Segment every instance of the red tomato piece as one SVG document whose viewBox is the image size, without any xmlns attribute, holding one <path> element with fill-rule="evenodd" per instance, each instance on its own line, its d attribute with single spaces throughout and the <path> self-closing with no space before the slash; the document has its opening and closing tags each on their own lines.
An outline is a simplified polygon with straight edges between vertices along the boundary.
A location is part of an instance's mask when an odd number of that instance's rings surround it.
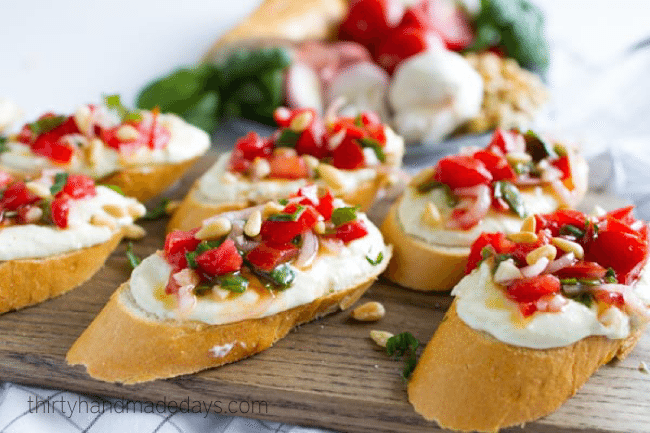
<svg viewBox="0 0 650 433">
<path fill-rule="evenodd" d="M 629 225 L 633 224 L 636 220 L 632 214 L 635 205 L 631 205 L 619 209 L 608 212 L 605 216 L 600 219 L 602 220 L 609 219 L 613 219 L 618 220 L 624 223 Z"/>
<path fill-rule="evenodd" d="M 283 244 L 291 242 L 297 236 L 307 230 L 312 229 L 319 219 L 320 215 L 313 207 L 306 205 L 296 221 L 277 221 L 267 220 L 262 223 L 260 233 L 263 241 L 270 244 Z M 282 212 L 286 214 L 293 214 L 297 209 L 297 204 L 289 204 Z"/>
<path fill-rule="evenodd" d="M 61 195 L 66 194 L 72 198 L 78 199 L 95 196 L 96 192 L 95 183 L 93 179 L 87 176 L 71 174 L 69 175 L 66 183 L 62 190 L 57 195 L 57 197 Z"/>
<path fill-rule="evenodd" d="M 63 229 L 68 226 L 68 217 L 70 205 L 70 201 L 68 197 L 62 196 L 63 197 L 58 197 L 53 200 L 51 206 L 51 217 L 56 226 Z"/>
<path fill-rule="evenodd" d="M 623 308 L 625 304 L 624 297 L 622 293 L 608 291 L 606 290 L 595 290 L 593 293 L 597 301 L 602 302 L 606 304 L 615 306 L 619 308 Z"/>
<path fill-rule="evenodd" d="M 383 39 L 391 27 L 390 18 L 391 7 L 393 9 L 392 0 L 356 0 L 351 3 L 347 15 L 339 27 L 339 39 L 354 41 L 360 43 L 373 51 L 373 47 Z"/>
<path fill-rule="evenodd" d="M 561 179 L 563 180 L 567 179 L 571 177 L 571 170 L 569 157 L 565 156 L 551 162 L 552 165 L 557 168 L 563 173 Z"/>
<path fill-rule="evenodd" d="M 311 126 L 302 132 L 299 137 L 296 144 L 296 150 L 299 155 L 308 154 L 320 159 L 327 157 L 329 152 L 324 139 L 323 140 L 324 128 L 321 121 L 317 119 L 312 122 Z"/>
<path fill-rule="evenodd" d="M 424 30 L 432 30 L 431 19 L 428 10 L 428 1 L 424 1 L 414 6 L 412 6 L 406 9 L 398 27 L 403 28 L 414 28 Z"/>
<path fill-rule="evenodd" d="M 17 209 L 21 206 L 32 204 L 38 201 L 39 197 L 29 191 L 23 181 L 19 181 L 10 185 L 5 191 L 0 202 L 5 210 L 13 211 Z"/>
<path fill-rule="evenodd" d="M 346 243 L 350 242 L 357 239 L 361 238 L 367 235 L 368 231 L 365 224 L 362 220 L 354 220 L 341 225 L 336 228 L 336 233 L 335 237 Z"/>
<path fill-rule="evenodd" d="M 489 151 L 478 151 L 472 156 L 482 162 L 493 177 L 493 181 L 503 180 L 510 181 L 514 181 L 516 178 L 516 174 L 508 162 L 505 157 L 496 154 Z"/>
<path fill-rule="evenodd" d="M 528 317 L 533 314 L 537 311 L 537 303 L 535 302 L 526 302 L 524 303 L 519 303 L 519 309 L 523 317 Z"/>
<path fill-rule="evenodd" d="M 74 150 L 69 146 L 59 142 L 60 137 L 55 134 L 50 133 L 46 133 L 38 136 L 31 146 L 32 151 L 37 154 L 48 158 L 55 162 L 64 164 L 69 162 L 71 160 Z"/>
<path fill-rule="evenodd" d="M 147 137 L 147 143 L 150 149 L 162 149 L 167 145 L 171 137 L 170 131 L 165 127 L 159 123 L 159 114 L 156 110 L 153 114 L 151 125 L 145 125 L 145 122 L 140 122 L 138 129 Z"/>
<path fill-rule="evenodd" d="M 506 154 L 510 152 L 525 152 L 526 147 L 523 135 L 516 131 L 508 131 L 499 128 L 495 130 L 490 143 L 485 150 L 498 154 Z"/>
<path fill-rule="evenodd" d="M 506 289 L 507 296 L 514 301 L 521 303 L 527 303 L 536 301 L 540 298 L 545 295 L 556 293 L 560 291 L 561 285 L 559 278 L 549 274 L 545 274 L 536 277 L 514 280 Z"/>
<path fill-rule="evenodd" d="M 356 169 L 364 166 L 365 158 L 362 147 L 348 136 L 343 141 L 333 152 L 332 165 L 338 168 L 345 169 Z"/>
<path fill-rule="evenodd" d="M 380 126 L 383 132 L 383 125 L 379 116 L 375 112 L 369 111 L 363 111 L 359 116 L 363 125 L 367 128 L 372 127 L 376 127 Z"/>
<path fill-rule="evenodd" d="M 196 262 L 199 268 L 208 275 L 217 276 L 240 270 L 243 263 L 243 260 L 236 247 L 232 239 L 227 239 L 218 247 L 204 252 L 196 257 Z"/>
<path fill-rule="evenodd" d="M 615 270 L 619 283 L 624 284 L 632 284 L 638 277 L 643 267 L 647 261 L 648 251 L 648 245 L 647 238 L 640 235 L 635 236 L 630 234 L 606 229 L 600 231 L 597 237 L 590 242 L 585 251 L 585 260 L 593 261 L 598 263 L 604 267 L 611 267 Z"/>
<path fill-rule="evenodd" d="M 453 189 L 458 188 L 469 187 L 481 184 L 485 184 L 489 185 L 493 179 L 491 174 L 481 161 L 467 155 L 452 155 L 441 159 L 436 166 L 435 171 L 434 179 L 439 182 L 446 184 Z"/>
<path fill-rule="evenodd" d="M 398 27 L 391 32 L 375 50 L 375 56 L 376 62 L 390 74 L 393 74 L 398 65 L 404 60 L 410 57 L 426 50 L 430 45 L 429 41 L 437 36 L 422 29 L 412 27 L 402 28 Z"/>
<path fill-rule="evenodd" d="M 165 258 L 168 262 L 176 271 L 187 267 L 187 263 L 185 255 L 188 252 L 194 251 L 200 242 L 200 240 L 195 238 L 194 235 L 199 229 L 197 228 L 189 231 L 175 230 L 168 234 L 165 240 L 164 249 Z"/>
<path fill-rule="evenodd" d="M 297 256 L 299 250 L 298 247 L 290 243 L 271 246 L 263 242 L 247 253 L 246 260 L 256 267 L 268 272 L 273 270 L 274 268 L 283 263 L 288 261 Z"/>
<path fill-rule="evenodd" d="M 240 152 L 243 157 L 248 160 L 253 160 L 257 157 L 267 157 L 271 155 L 273 146 L 272 142 L 269 141 L 262 138 L 255 132 L 251 131 L 245 136 L 238 139 L 235 145 L 235 151 Z"/>
<path fill-rule="evenodd" d="M 557 211 L 549 214 L 535 214 L 537 231 L 548 229 L 550 230 L 553 236 L 557 236 L 561 227 L 565 225 L 572 225 L 580 229 L 584 229 L 586 221 L 586 217 L 583 213 L 576 210 L 565 209 L 561 209 Z"/>
<path fill-rule="evenodd" d="M 303 158 L 297 155 L 292 156 L 288 155 L 274 155 L 268 160 L 271 168 L 269 176 L 270 178 L 293 179 L 305 178 L 309 176 L 309 170 Z"/>
<path fill-rule="evenodd" d="M 579 262 L 555 272 L 555 275 L 562 279 L 565 278 L 581 278 L 592 279 L 596 278 L 599 279 L 604 278 L 608 270 L 596 262 L 580 261 Z"/>
<path fill-rule="evenodd" d="M 319 202 L 317 206 L 316 205 L 316 210 L 320 213 L 325 220 L 330 220 L 333 210 L 333 197 L 329 189 L 323 196 L 319 197 Z"/>
<path fill-rule="evenodd" d="M 471 247 L 470 254 L 468 258 L 468 262 L 466 268 L 466 274 L 468 274 L 477 267 L 478 263 L 483 259 L 482 252 L 485 247 L 491 247 L 495 253 L 500 254 L 509 252 L 514 248 L 515 243 L 507 239 L 505 233 L 482 233 L 474 242 Z"/>
</svg>

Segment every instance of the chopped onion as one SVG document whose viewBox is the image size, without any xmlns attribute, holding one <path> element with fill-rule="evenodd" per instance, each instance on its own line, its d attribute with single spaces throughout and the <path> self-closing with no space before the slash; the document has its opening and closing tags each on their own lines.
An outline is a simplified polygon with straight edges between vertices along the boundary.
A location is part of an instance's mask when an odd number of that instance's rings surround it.
<svg viewBox="0 0 650 433">
<path fill-rule="evenodd" d="M 196 285 L 186 285 L 180 287 L 177 293 L 177 311 L 181 316 L 185 316 L 192 312 L 196 305 L 197 301 L 196 296 L 192 293 Z"/>
<path fill-rule="evenodd" d="M 545 270 L 549 263 L 549 259 L 546 257 L 541 257 L 536 263 L 519 269 L 525 278 L 530 278 L 538 276 Z"/>
<path fill-rule="evenodd" d="M 563 255 L 559 258 L 549 263 L 547 267 L 542 273 L 547 273 L 551 274 L 556 272 L 564 268 L 572 265 L 575 261 L 575 256 L 573 252 L 568 253 Z"/>
<path fill-rule="evenodd" d="M 297 257 L 294 263 L 295 266 L 299 268 L 304 268 L 310 266 L 314 260 L 317 254 L 319 244 L 317 236 L 310 229 L 303 234 L 302 244 Z"/>
</svg>

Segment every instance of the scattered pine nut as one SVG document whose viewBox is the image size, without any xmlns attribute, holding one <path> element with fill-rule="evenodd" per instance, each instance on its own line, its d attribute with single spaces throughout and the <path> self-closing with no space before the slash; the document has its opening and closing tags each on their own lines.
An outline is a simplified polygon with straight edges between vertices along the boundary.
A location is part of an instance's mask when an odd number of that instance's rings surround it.
<svg viewBox="0 0 650 433">
<path fill-rule="evenodd" d="M 525 231 L 520 232 L 512 233 L 506 235 L 508 239 L 514 242 L 521 243 L 535 243 L 538 239 L 536 233 Z"/>
<path fill-rule="evenodd" d="M 639 371 L 640 371 L 646 374 L 650 374 L 650 370 L 648 368 L 647 364 L 643 361 L 641 361 L 638 367 Z"/>
<path fill-rule="evenodd" d="M 384 317 L 385 313 L 385 308 L 381 303 L 377 302 L 367 302 L 353 310 L 351 315 L 355 320 L 362 321 L 375 321 L 379 320 Z"/>
<path fill-rule="evenodd" d="M 519 163 L 527 163 L 532 161 L 532 157 L 530 154 L 523 152 L 510 152 L 505 155 L 505 156 L 508 162 L 513 165 Z"/>
<path fill-rule="evenodd" d="M 228 234 L 232 230 L 232 225 L 230 221 L 226 218 L 221 217 L 211 221 L 207 224 L 203 225 L 195 235 L 195 238 L 203 240 L 219 238 Z"/>
<path fill-rule="evenodd" d="M 268 176 L 271 172 L 271 168 L 270 164 L 267 159 L 258 157 L 256 157 L 253 162 L 251 166 L 251 173 L 254 178 L 258 179 L 262 179 Z"/>
<path fill-rule="evenodd" d="M 106 204 L 103 206 L 103 210 L 107 213 L 113 217 L 117 218 L 121 218 L 127 215 L 127 211 L 124 207 L 114 204 Z"/>
<path fill-rule="evenodd" d="M 551 243 L 558 248 L 563 251 L 568 253 L 570 252 L 574 253 L 575 257 L 578 259 L 582 259 L 584 256 L 584 251 L 583 247 L 579 244 L 575 242 L 565 239 L 557 237 L 551 238 Z"/>
<path fill-rule="evenodd" d="M 282 212 L 284 210 L 284 206 L 274 201 L 270 201 L 265 204 L 265 205 L 262 211 L 262 215 L 264 218 L 268 218 L 268 216 Z"/>
<path fill-rule="evenodd" d="M 262 219 L 261 212 L 255 209 L 249 217 L 244 226 L 244 234 L 249 237 L 254 237 L 259 235 L 261 229 Z"/>
<path fill-rule="evenodd" d="M 123 125 L 117 130 L 115 134 L 117 138 L 121 141 L 131 141 L 136 140 L 139 136 L 139 132 L 134 126 L 130 125 Z"/>
<path fill-rule="evenodd" d="M 424 223 L 432 227 L 437 227 L 441 220 L 441 216 L 439 211 L 436 205 L 432 202 L 428 202 L 423 213 L 422 218 Z"/>
<path fill-rule="evenodd" d="M 39 197 L 43 198 L 47 198 L 51 197 L 51 192 L 49 188 L 42 184 L 38 182 L 27 182 L 25 185 L 28 190 Z"/>
<path fill-rule="evenodd" d="M 122 228 L 124 236 L 128 239 L 134 240 L 138 240 L 144 238 L 146 234 L 145 229 L 138 225 L 134 224 L 130 224 L 125 226 Z"/>
<path fill-rule="evenodd" d="M 303 155 L 303 157 L 302 157 L 306 164 L 308 168 L 312 170 L 316 170 L 319 166 L 320 162 L 317 158 L 311 155 Z"/>
<path fill-rule="evenodd" d="M 531 215 L 524 219 L 524 220 L 522 224 L 521 231 L 522 232 L 528 232 L 535 233 L 536 231 L 536 220 L 535 216 Z"/>
<path fill-rule="evenodd" d="M 343 176 L 340 170 L 331 165 L 327 164 L 320 164 L 318 167 L 318 172 L 328 186 L 335 190 L 343 189 L 344 185 Z"/>
<path fill-rule="evenodd" d="M 313 120 L 313 115 L 311 111 L 305 111 L 295 116 L 291 121 L 289 127 L 293 132 L 300 133 L 307 129 L 311 124 Z"/>
<path fill-rule="evenodd" d="M 539 247 L 532 251 L 526 256 L 526 260 L 527 264 L 532 265 L 536 263 L 540 259 L 545 256 L 549 261 L 553 261 L 556 257 L 557 253 L 557 249 L 552 245 L 544 245 Z"/>
<path fill-rule="evenodd" d="M 387 342 L 389 338 L 393 337 L 393 334 L 389 332 L 380 330 L 371 330 L 370 332 L 370 336 L 373 341 L 379 346 L 382 347 L 386 347 Z"/>
<path fill-rule="evenodd" d="M 317 234 L 322 235 L 326 232 L 326 225 L 324 221 L 319 221 L 315 224 L 314 228 L 314 232 Z"/>
</svg>

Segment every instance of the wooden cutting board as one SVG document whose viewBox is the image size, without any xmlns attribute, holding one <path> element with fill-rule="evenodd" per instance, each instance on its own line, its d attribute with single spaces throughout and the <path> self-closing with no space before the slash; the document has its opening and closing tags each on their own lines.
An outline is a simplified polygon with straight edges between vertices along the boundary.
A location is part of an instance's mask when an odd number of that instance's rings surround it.
<svg viewBox="0 0 650 433">
<path fill-rule="evenodd" d="M 423 294 L 402 289 L 384 280 L 377 282 L 363 299 L 380 301 L 386 307 L 387 315 L 378 323 L 362 324 L 350 320 L 347 311 L 301 326 L 270 349 L 247 360 L 189 376 L 131 386 L 102 383 L 89 378 L 83 368 L 66 366 L 64 358 L 68 349 L 101 309 L 115 288 L 129 277 L 130 269 L 124 254 L 125 245 L 121 245 L 95 277 L 75 291 L 37 306 L 0 316 L 0 380 L 75 391 L 90 395 L 107 396 L 146 401 L 183 401 L 220 402 L 218 413 L 231 414 L 228 406 L 241 416 L 355 432 L 429 432 L 442 431 L 433 423 L 427 422 L 415 413 L 407 401 L 404 383 L 400 376 L 402 362 L 390 359 L 368 336 L 371 329 L 381 329 L 396 333 L 410 330 L 423 344 L 429 340 L 450 304 L 451 298 L 448 294 Z M 552 415 L 526 426 L 525 430 L 531 432 L 624 432 L 647 433 L 650 429 L 650 375 L 639 370 L 641 361 L 650 362 L 650 338 L 645 334 L 628 360 L 602 367 L 577 394 Z M 144 223 L 148 237 L 134 244 L 136 253 L 143 257 L 163 246 L 165 220 Z M 169 195 L 179 197 L 188 189 L 192 181 L 215 160 L 214 154 L 205 157 Z M 371 214 L 377 219 L 387 205 L 381 202 Z M 617 206 L 611 199 L 606 199 L 604 205 Z"/>
</svg>

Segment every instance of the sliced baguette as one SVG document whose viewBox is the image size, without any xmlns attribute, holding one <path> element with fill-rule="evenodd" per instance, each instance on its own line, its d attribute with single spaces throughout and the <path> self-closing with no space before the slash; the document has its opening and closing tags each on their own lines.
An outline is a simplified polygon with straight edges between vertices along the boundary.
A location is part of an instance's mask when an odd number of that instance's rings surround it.
<svg viewBox="0 0 650 433">
<path fill-rule="evenodd" d="M 143 311 L 133 300 L 128 282 L 122 285 L 113 295 L 105 307 L 69 350 L 66 359 L 70 365 L 85 365 L 89 375 L 98 380 L 130 384 L 194 373 L 198 371 L 237 361 L 263 351 L 288 334 L 290 330 L 299 325 L 348 307 L 355 303 L 371 285 L 384 268 L 378 267 L 377 273 L 369 277 L 367 281 L 355 286 L 315 300 L 310 303 L 260 319 L 251 319 L 223 325 L 208 325 L 198 322 L 181 322 L 170 320 L 161 320 Z M 216 357 L 211 348 L 224 348 L 224 356 Z"/>
<path fill-rule="evenodd" d="M 122 233 L 118 231 L 110 239 L 103 243 L 67 253 L 40 259 L 23 259 L 0 262 L 0 313 L 18 309 L 35 304 L 60 295 L 75 288 L 91 278 L 104 264 L 107 258 L 114 250 L 122 238 Z"/>
<path fill-rule="evenodd" d="M 541 350 L 519 347 L 506 344 L 481 331 L 476 331 L 464 323 L 457 314 L 454 302 L 426 347 L 408 385 L 408 397 L 415 410 L 427 419 L 436 421 L 441 427 L 463 431 L 495 432 L 502 428 L 523 424 L 553 412 L 579 389 L 599 367 L 616 357 L 622 359 L 630 353 L 644 330 L 638 328 L 626 339 L 614 340 L 601 336 L 591 336 L 565 347 Z"/>
</svg>

